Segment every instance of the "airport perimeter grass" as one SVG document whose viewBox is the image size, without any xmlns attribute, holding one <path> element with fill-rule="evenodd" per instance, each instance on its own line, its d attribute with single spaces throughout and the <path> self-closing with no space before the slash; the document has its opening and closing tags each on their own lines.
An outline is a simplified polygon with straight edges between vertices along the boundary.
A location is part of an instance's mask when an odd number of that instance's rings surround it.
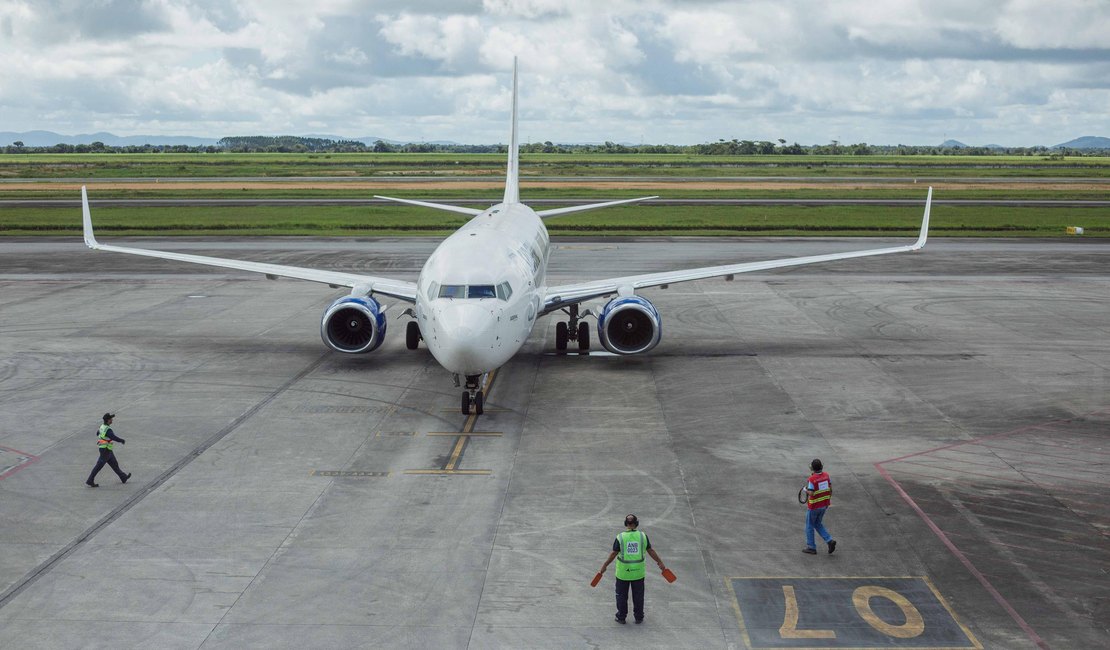
<svg viewBox="0 0 1110 650">
<path fill-rule="evenodd" d="M 406 206 L 253 206 L 231 207 L 203 206 L 140 208 L 104 206 L 93 209 L 98 238 L 105 240 L 120 236 L 254 236 L 261 235 L 356 236 L 447 235 L 467 221 L 465 216 Z M 649 206 L 621 207 L 551 219 L 546 222 L 552 235 L 633 235 L 637 236 L 730 235 L 917 236 L 922 212 L 920 207 L 848 206 Z M 1088 237 L 1110 237 L 1110 210 L 1103 208 L 1020 208 L 989 206 L 933 206 L 930 234 L 938 236 L 1064 237 L 1066 226 L 1083 226 Z M 80 210 L 71 208 L 0 209 L 0 235 L 57 235 L 81 238 Z"/>
<path fill-rule="evenodd" d="M 521 154 L 521 175 L 576 176 L 764 176 L 997 177 L 1047 176 L 1064 177 L 1110 177 L 1110 157 L 1068 157 L 1054 160 L 1047 156 L 903 156 L 891 155 L 783 156 L 705 156 L 682 154 Z M 505 154 L 244 154 L 226 153 L 176 154 L 0 154 L 0 178 L 51 178 L 288 177 L 292 176 L 373 177 L 436 175 L 492 175 L 504 173 Z"/>
<path fill-rule="evenodd" d="M 501 200 L 503 190 L 461 186 L 454 188 L 429 188 L 417 183 L 410 188 L 350 188 L 342 184 L 321 188 L 292 188 L 276 183 L 271 187 L 242 188 L 229 183 L 227 188 L 199 188 L 187 189 L 174 184 L 153 184 L 139 189 L 92 185 L 88 189 L 91 202 L 108 199 L 233 199 L 256 200 L 283 199 L 369 199 L 376 194 L 449 203 L 459 200 L 480 200 L 492 205 Z M 672 183 L 644 188 L 611 187 L 603 189 L 592 187 L 533 187 L 525 183 L 521 189 L 522 201 L 571 199 L 599 201 L 657 195 L 664 199 L 892 199 L 925 201 L 928 184 L 860 188 L 850 184 L 830 184 L 817 187 L 780 189 L 772 187 L 722 187 L 718 189 L 691 189 L 683 183 Z M 1100 186 L 1079 183 L 1047 189 L 1033 185 L 1028 188 L 990 184 L 955 189 L 938 182 L 934 199 L 1023 200 L 1110 200 L 1110 183 Z M 76 186 L 59 188 L 55 183 L 43 183 L 33 189 L 8 190 L 0 183 L 0 199 L 63 200 L 77 201 L 80 195 Z"/>
</svg>

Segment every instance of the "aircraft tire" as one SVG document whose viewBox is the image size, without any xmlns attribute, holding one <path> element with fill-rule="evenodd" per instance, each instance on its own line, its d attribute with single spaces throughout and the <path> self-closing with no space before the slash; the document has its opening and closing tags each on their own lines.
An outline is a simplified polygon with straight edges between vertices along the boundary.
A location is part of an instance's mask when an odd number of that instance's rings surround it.
<svg viewBox="0 0 1110 650">
<path fill-rule="evenodd" d="M 580 351 L 585 351 L 590 349 L 590 330 L 588 322 L 580 322 L 578 326 L 578 347 Z"/>
<path fill-rule="evenodd" d="M 556 324 L 556 334 L 555 338 L 556 348 L 559 351 L 564 351 L 567 349 L 568 335 L 568 327 L 566 322 L 561 321 Z"/>
</svg>

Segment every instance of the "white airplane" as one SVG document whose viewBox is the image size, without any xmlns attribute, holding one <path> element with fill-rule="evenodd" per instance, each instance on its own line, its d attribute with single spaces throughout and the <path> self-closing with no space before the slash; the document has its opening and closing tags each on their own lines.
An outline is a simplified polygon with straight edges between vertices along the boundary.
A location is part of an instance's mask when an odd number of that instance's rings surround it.
<svg viewBox="0 0 1110 650">
<path fill-rule="evenodd" d="M 918 239 L 911 245 L 636 275 L 548 287 L 545 277 L 552 246 L 543 219 L 655 198 L 647 197 L 536 211 L 520 202 L 516 63 L 514 59 L 511 130 L 505 191 L 501 202 L 485 210 L 387 197 L 378 198 L 470 215 L 474 217 L 439 245 L 424 264 L 416 282 L 373 276 L 100 244 L 94 237 L 86 189 L 82 187 L 83 232 L 86 245 L 93 250 L 132 254 L 260 273 L 270 278 L 287 277 L 350 288 L 350 295 L 338 299 L 323 312 L 320 335 L 327 346 L 340 353 L 368 353 L 381 346 L 388 326 L 380 296 L 412 304 L 401 315 L 409 315 L 405 344 L 415 350 L 422 339 L 435 359 L 454 377 L 456 387 L 465 379 L 461 405 L 463 414 L 483 413 L 483 377 L 512 358 L 526 342 L 540 316 L 561 310 L 569 319 L 556 323 L 556 350 L 565 350 L 571 340 L 582 350 L 589 349 L 590 329 L 585 317 L 595 316 L 598 339 L 609 352 L 624 355 L 648 352 L 661 340 L 661 316 L 651 302 L 638 292 L 642 289 L 722 276 L 730 280 L 735 274 L 847 259 L 920 250 L 926 244 L 932 193 L 930 186 Z M 580 311 L 581 303 L 613 296 L 601 306 Z"/>
</svg>

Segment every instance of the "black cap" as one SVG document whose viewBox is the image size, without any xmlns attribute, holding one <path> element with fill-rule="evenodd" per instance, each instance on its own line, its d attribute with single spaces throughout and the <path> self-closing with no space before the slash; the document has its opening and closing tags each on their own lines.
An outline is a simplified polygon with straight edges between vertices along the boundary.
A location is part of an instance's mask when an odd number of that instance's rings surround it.
<svg viewBox="0 0 1110 650">
<path fill-rule="evenodd" d="M 110 419 L 113 419 L 115 415 L 114 413 L 106 412 L 103 416 L 102 418 L 105 423 Z"/>
<path fill-rule="evenodd" d="M 815 458 L 810 462 L 810 467 L 812 471 L 819 472 L 823 470 L 823 465 L 820 459 Z"/>
</svg>

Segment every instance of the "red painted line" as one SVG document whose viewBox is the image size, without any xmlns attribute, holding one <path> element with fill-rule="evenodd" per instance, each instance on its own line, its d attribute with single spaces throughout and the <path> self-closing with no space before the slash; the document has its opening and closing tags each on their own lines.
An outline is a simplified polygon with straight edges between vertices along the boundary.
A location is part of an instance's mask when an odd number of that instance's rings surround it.
<svg viewBox="0 0 1110 650">
<path fill-rule="evenodd" d="M 1036 497 L 1047 497 L 1056 499 L 1067 498 L 1059 493 L 1063 492 L 1090 495 L 1092 490 L 1072 488 L 1061 486 L 1043 487 L 1026 480 L 1023 484 L 1037 488 L 1036 490 L 1021 490 L 1021 485 L 1013 484 L 1007 487 L 1008 491 Z M 981 487 L 981 481 L 975 481 L 970 479 L 950 478 L 910 471 L 900 465 L 895 469 L 899 475 L 905 475 L 954 483 L 959 483 L 977 487 Z"/>
<path fill-rule="evenodd" d="M 1065 449 L 1073 451 L 1078 451 L 1085 457 L 1092 454 L 1110 456 L 1110 452 L 1104 452 L 1096 450 L 1083 449 L 1081 450 L 1076 450 L 1074 445 L 1055 444 L 1043 441 L 1018 439 L 1011 442 L 1018 444 L 1025 444 L 1041 446 L 1057 449 Z"/>
<path fill-rule="evenodd" d="M 1097 486 L 1104 486 L 1106 481 L 1095 481 L 1066 476 L 1063 476 L 1030 470 L 1018 469 L 1008 467 L 1003 469 L 1005 471 L 1017 473 L 1024 482 L 1044 487 L 1040 484 L 1025 477 L 1025 475 L 1033 475 L 1050 477 L 1068 481 L 1071 483 L 1085 483 Z M 950 469 L 951 473 L 979 476 L 993 480 L 1011 482 L 1013 481 L 1013 477 L 1000 477 L 988 474 L 959 469 Z M 899 461 L 900 463 L 925 466 L 931 468 L 938 468 L 934 465 L 930 465 L 926 463 L 917 461 Z"/>
<path fill-rule="evenodd" d="M 24 452 L 4 446 L 0 446 L 0 450 L 11 452 L 20 456 L 28 457 L 28 459 L 4 472 L 0 474 L 0 481 L 31 465 L 38 461 L 40 457 Z"/>
<path fill-rule="evenodd" d="M 909 458 L 965 445 L 972 444 L 983 444 L 982 441 L 1004 436 L 1013 435 L 1018 432 L 1036 428 L 1039 425 L 1031 425 L 1014 430 L 1002 432 L 978 438 L 971 440 L 967 440 L 909 454 L 899 457 L 893 459 L 889 459 L 875 464 L 890 463 L 900 461 Z"/>
<path fill-rule="evenodd" d="M 1077 450 L 1077 456 L 1066 456 L 1048 453 L 1036 450 L 1031 450 L 1017 446 L 1022 441 L 1011 441 L 1005 446 L 981 445 L 986 447 L 986 451 L 970 449 L 954 449 L 940 450 L 937 454 L 950 453 L 969 455 L 982 455 L 988 452 L 998 455 L 1006 452 L 1024 455 L 1033 455 L 1048 458 L 1055 458 L 1084 464 L 1089 461 L 1089 455 L 1086 450 Z M 1055 448 L 1066 448 L 1062 446 L 1051 446 Z M 968 446 L 981 446 L 971 444 Z"/>
<path fill-rule="evenodd" d="M 955 545 L 946 535 L 887 472 L 881 463 L 875 463 L 876 470 L 885 478 L 942 542 L 980 583 L 1001 607 L 1009 614 L 1035 645 L 1045 650 L 1049 649 L 1048 645 L 1008 602 L 986 577 L 972 563 Z"/>
<path fill-rule="evenodd" d="M 1028 551 L 1036 554 L 1045 553 L 1046 549 L 1042 547 L 1033 547 L 1025 546 L 999 541 L 994 544 L 1023 551 Z M 946 532 L 949 536 L 957 538 L 963 537 L 968 538 L 974 541 L 977 539 L 974 535 L 970 535 L 954 532 Z M 1068 546 L 1074 546 L 1077 544 L 1046 538 L 1036 538 L 1053 542 L 1057 544 Z M 1079 579 L 1086 584 L 1089 584 L 1089 579 L 1085 577 Z M 1027 559 L 1022 560 L 1027 564 L 1036 561 L 1035 557 L 1033 560 Z"/>
</svg>

